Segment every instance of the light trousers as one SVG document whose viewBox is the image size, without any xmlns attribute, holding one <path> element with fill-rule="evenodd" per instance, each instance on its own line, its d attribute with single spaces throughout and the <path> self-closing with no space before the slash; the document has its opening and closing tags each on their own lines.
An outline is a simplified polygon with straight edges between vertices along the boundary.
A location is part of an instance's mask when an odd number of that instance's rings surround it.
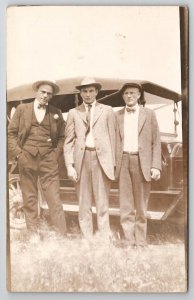
<svg viewBox="0 0 194 300">
<path fill-rule="evenodd" d="M 120 215 L 121 224 L 125 237 L 129 242 L 131 244 L 142 245 L 146 245 L 147 225 L 147 220 L 146 216 L 149 197 L 150 191 L 150 183 L 145 180 L 142 172 L 139 159 L 139 155 L 123 154 L 120 173 L 119 182 Z"/>
<path fill-rule="evenodd" d="M 77 196 L 79 200 L 79 220 L 80 228 L 84 237 L 88 238 L 92 237 L 93 233 L 92 205 L 96 205 L 97 217 L 97 221 L 98 229 L 100 233 L 106 236 L 110 236 L 109 213 L 108 209 L 109 207 L 109 201 L 110 181 L 103 171 L 97 158 L 96 151 L 85 150 L 81 172 L 80 179 L 76 184 L 76 188 Z"/>
</svg>

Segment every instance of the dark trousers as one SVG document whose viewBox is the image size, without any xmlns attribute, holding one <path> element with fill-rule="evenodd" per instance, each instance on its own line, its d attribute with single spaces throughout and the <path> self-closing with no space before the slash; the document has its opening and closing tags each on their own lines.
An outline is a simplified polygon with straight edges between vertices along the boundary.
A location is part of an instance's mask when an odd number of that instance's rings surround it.
<svg viewBox="0 0 194 300">
<path fill-rule="evenodd" d="M 146 244 L 147 224 L 147 217 L 146 219 L 147 208 L 150 191 L 150 182 L 146 182 L 143 176 L 138 155 L 123 154 L 120 174 L 119 181 L 120 210 L 121 223 L 124 233 L 125 237 L 129 242 L 131 244 L 143 245 Z"/>
<path fill-rule="evenodd" d="M 98 231 L 104 236 L 108 237 L 110 236 L 109 213 L 108 209 L 109 207 L 109 201 L 110 181 L 103 171 L 97 158 L 96 151 L 85 150 L 81 172 L 80 179 L 76 186 L 76 190 L 79 201 L 79 221 L 80 227 L 84 237 L 89 238 L 93 235 L 92 205 L 93 201 L 96 206 Z"/>
<path fill-rule="evenodd" d="M 23 208 L 25 215 L 27 227 L 29 230 L 36 231 L 38 226 L 38 188 L 37 184 L 39 178 L 43 193 L 44 196 L 48 204 L 52 224 L 56 230 L 63 234 L 66 232 L 66 223 L 61 201 L 60 199 L 59 184 L 58 165 L 56 155 L 54 151 L 48 153 L 41 157 L 39 153 L 35 157 L 28 153 L 27 151 L 23 150 L 19 158 L 19 168 L 21 187 L 24 205 Z"/>
</svg>

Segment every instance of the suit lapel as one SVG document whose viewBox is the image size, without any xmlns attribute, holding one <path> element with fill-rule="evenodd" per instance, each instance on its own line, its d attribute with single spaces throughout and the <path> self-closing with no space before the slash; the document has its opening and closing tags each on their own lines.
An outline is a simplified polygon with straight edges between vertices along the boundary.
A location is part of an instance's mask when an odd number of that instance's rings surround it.
<svg viewBox="0 0 194 300">
<path fill-rule="evenodd" d="M 124 117 L 125 107 L 121 110 L 120 111 L 118 117 L 119 118 L 118 123 L 119 121 L 119 129 L 122 140 L 124 139 Z"/>
<path fill-rule="evenodd" d="M 86 110 L 84 104 L 82 103 L 81 105 L 76 108 L 78 112 L 79 115 L 83 121 L 87 124 L 86 115 Z"/>
<path fill-rule="evenodd" d="M 24 117 L 26 130 L 26 134 L 27 136 L 31 128 L 32 122 L 32 118 L 33 108 L 34 102 L 32 102 L 25 106 L 25 110 Z"/>
<path fill-rule="evenodd" d="M 51 139 L 54 140 L 56 136 L 57 128 L 57 123 L 55 119 L 54 118 L 54 114 L 52 106 L 48 105 L 48 111 L 49 117 L 50 129 Z"/>
<path fill-rule="evenodd" d="M 97 103 L 96 104 L 95 109 L 94 108 L 93 122 L 92 126 L 94 126 L 96 122 L 99 118 L 103 111 L 103 106 L 101 104 Z"/>
<path fill-rule="evenodd" d="M 140 106 L 139 110 L 138 125 L 138 133 L 140 133 L 142 129 L 146 119 L 146 112 L 144 108 L 145 107 Z"/>
<path fill-rule="evenodd" d="M 96 104 L 93 117 L 93 122 L 92 126 L 94 126 L 94 125 L 99 118 L 100 116 L 103 112 L 103 106 L 101 104 L 97 103 Z M 86 110 L 84 104 L 82 103 L 81 105 L 76 108 L 78 112 L 79 115 L 83 121 L 87 124 L 86 114 Z"/>
</svg>

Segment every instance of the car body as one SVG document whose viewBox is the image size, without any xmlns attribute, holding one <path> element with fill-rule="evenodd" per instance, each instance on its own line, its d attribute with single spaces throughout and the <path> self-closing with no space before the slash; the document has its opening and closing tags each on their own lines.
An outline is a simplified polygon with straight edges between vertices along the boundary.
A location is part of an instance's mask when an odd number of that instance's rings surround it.
<svg viewBox="0 0 194 300">
<path fill-rule="evenodd" d="M 124 106 L 124 102 L 122 102 L 118 96 L 118 91 L 124 83 L 135 81 L 143 86 L 147 106 L 155 110 L 158 120 L 161 135 L 162 149 L 162 167 L 161 178 L 158 182 L 153 181 L 151 185 L 151 192 L 148 207 L 147 215 L 148 219 L 158 220 L 166 220 L 173 217 L 176 222 L 186 221 L 186 209 L 187 205 L 183 190 L 183 161 L 181 119 L 181 95 L 173 91 L 149 81 L 105 78 L 96 78 L 96 82 L 101 82 L 102 88 L 98 95 L 98 101 L 107 105 L 111 105 L 115 111 Z M 74 87 L 80 84 L 82 78 L 78 77 L 75 78 L 64 79 L 56 81 L 60 88 L 60 92 L 51 101 L 53 105 L 61 109 L 65 120 L 70 109 L 82 103 L 79 93 Z M 60 175 L 60 189 L 63 206 L 64 211 L 70 214 L 77 214 L 79 209 L 78 203 L 73 182 L 68 179 L 63 156 L 59 157 Z M 11 89 L 7 91 L 7 118 L 9 122 L 18 104 L 33 101 L 34 93 L 30 83 L 22 86 Z M 120 216 L 118 192 L 118 181 L 113 181 L 111 186 L 109 206 L 109 212 L 110 216 Z M 17 167 L 13 165 L 13 162 L 9 162 L 10 167 L 9 177 L 10 187 L 9 192 L 12 198 L 13 191 L 19 189 L 19 177 Z M 12 223 L 15 224 L 15 216 L 20 219 L 24 218 L 21 212 L 22 205 L 21 192 L 20 193 L 20 203 L 17 213 L 12 209 Z M 39 200 L 41 209 L 47 212 L 48 206 L 41 190 L 41 186 L 39 184 Z M 10 201 L 10 207 L 13 208 L 18 200 Z M 95 203 L 92 208 L 93 213 L 96 213 Z"/>
</svg>

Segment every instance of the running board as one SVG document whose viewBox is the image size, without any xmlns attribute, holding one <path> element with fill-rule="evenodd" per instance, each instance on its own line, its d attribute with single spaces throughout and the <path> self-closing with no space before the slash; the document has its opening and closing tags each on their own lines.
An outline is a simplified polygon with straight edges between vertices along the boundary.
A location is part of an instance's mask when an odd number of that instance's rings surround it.
<svg viewBox="0 0 194 300">
<path fill-rule="evenodd" d="M 157 220 L 161 220 L 165 213 L 165 211 L 147 211 L 147 218 L 150 219 Z M 63 206 L 63 210 L 66 212 L 74 213 L 78 213 L 79 211 L 79 206 L 75 204 L 62 204 Z M 109 215 L 112 216 L 120 216 L 120 209 L 118 208 L 109 208 Z M 44 204 L 40 206 L 43 209 L 48 210 L 48 206 L 45 204 Z M 96 207 L 92 206 L 92 213 L 95 214 L 96 214 Z"/>
</svg>

